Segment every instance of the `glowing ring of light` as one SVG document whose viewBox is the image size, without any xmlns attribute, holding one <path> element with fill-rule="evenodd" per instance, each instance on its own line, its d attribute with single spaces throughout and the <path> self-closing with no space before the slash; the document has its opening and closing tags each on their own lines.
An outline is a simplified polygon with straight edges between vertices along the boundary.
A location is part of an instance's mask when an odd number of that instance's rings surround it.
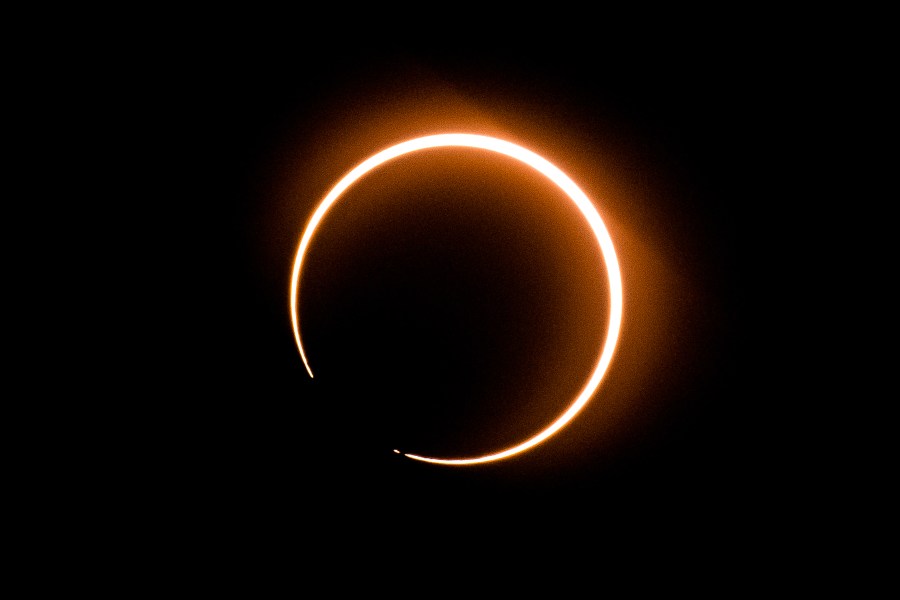
<svg viewBox="0 0 900 600">
<path fill-rule="evenodd" d="M 418 150 L 442 147 L 464 147 L 488 150 L 514 158 L 533 168 L 552 181 L 569 196 L 587 220 L 599 244 L 607 272 L 610 291 L 610 313 L 607 334 L 599 359 L 586 385 L 566 411 L 540 433 L 517 445 L 496 453 L 470 458 L 442 459 L 409 454 L 402 454 L 411 459 L 445 465 L 465 465 L 489 462 L 513 456 L 537 445 L 556 433 L 574 418 L 595 393 L 611 361 L 621 326 L 623 303 L 621 275 L 612 240 L 597 210 L 582 190 L 562 171 L 542 157 L 513 143 L 481 135 L 455 133 L 425 136 L 397 144 L 379 152 L 362 162 L 343 177 L 322 200 L 312 216 L 302 236 L 293 266 L 290 290 L 290 306 L 294 337 L 302 359 L 311 379 L 313 375 L 301 341 L 297 308 L 300 273 L 304 257 L 314 232 L 328 210 L 350 186 L 370 171 L 393 159 Z"/>
</svg>

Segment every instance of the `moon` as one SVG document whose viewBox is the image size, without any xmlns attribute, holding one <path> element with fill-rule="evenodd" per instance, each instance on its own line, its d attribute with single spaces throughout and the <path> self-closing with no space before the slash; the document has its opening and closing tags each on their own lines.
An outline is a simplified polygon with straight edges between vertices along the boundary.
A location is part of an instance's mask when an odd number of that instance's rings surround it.
<svg viewBox="0 0 900 600">
<path fill-rule="evenodd" d="M 544 429 L 521 443 L 494 453 L 474 457 L 452 458 L 427 457 L 409 453 L 394 452 L 414 460 L 443 465 L 472 465 L 505 459 L 533 448 L 558 432 L 578 414 L 594 395 L 610 365 L 620 332 L 623 310 L 623 298 L 621 274 L 613 242 L 600 215 L 587 195 L 560 169 L 539 155 L 519 145 L 493 137 L 463 133 L 447 133 L 414 138 L 384 149 L 363 161 L 345 175 L 328 193 L 317 207 L 303 232 L 293 264 L 290 288 L 290 310 L 294 338 L 302 360 L 310 377 L 313 373 L 301 339 L 298 306 L 301 271 L 310 242 L 325 215 L 345 191 L 371 171 L 400 156 L 425 149 L 448 147 L 472 148 L 490 151 L 511 157 L 533 168 L 555 184 L 571 199 L 589 224 L 600 248 L 608 279 L 609 291 L 609 318 L 606 337 L 600 350 L 596 364 L 585 385 L 567 409 Z"/>
</svg>

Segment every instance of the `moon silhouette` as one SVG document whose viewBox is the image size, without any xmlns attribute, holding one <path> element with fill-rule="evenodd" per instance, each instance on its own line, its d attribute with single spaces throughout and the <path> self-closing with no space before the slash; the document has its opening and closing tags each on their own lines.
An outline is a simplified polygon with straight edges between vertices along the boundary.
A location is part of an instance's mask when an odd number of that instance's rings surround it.
<svg viewBox="0 0 900 600">
<path fill-rule="evenodd" d="M 623 309 L 623 296 L 620 270 L 612 240 L 596 208 L 586 195 L 564 172 L 542 157 L 516 144 L 496 138 L 476 134 L 450 133 L 420 137 L 396 144 L 369 157 L 346 174 L 328 193 L 315 210 L 304 231 L 294 260 L 290 288 L 290 308 L 294 338 L 302 360 L 311 378 L 313 373 L 301 339 L 298 308 L 300 277 L 304 259 L 312 237 L 327 212 L 346 190 L 369 172 L 389 161 L 406 154 L 430 148 L 457 147 L 487 150 L 511 157 L 533 168 L 555 184 L 573 201 L 589 224 L 600 247 L 608 278 L 609 292 L 609 319 L 606 337 L 594 368 L 585 385 L 570 406 L 554 421 L 539 433 L 516 445 L 491 454 L 467 458 L 445 458 L 429 457 L 393 451 L 414 460 L 443 465 L 469 465 L 501 460 L 533 448 L 559 431 L 581 411 L 595 393 L 611 362 L 620 331 Z"/>
</svg>

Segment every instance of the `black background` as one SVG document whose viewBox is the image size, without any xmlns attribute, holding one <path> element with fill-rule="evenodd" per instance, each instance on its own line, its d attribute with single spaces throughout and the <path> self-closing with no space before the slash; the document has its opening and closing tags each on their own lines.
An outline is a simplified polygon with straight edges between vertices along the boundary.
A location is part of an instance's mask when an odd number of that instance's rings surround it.
<svg viewBox="0 0 900 600">
<path fill-rule="evenodd" d="M 104 150 L 117 165 L 118 191 L 141 209 L 120 226 L 136 261 L 114 277 L 145 300 L 129 330 L 142 341 L 124 360 L 138 372 L 123 388 L 130 399 L 110 428 L 124 448 L 122 469 L 145 521 L 208 546 L 264 548 L 263 554 L 348 547 L 426 555 L 440 551 L 516 552 L 533 540 L 565 546 L 572 541 L 624 540 L 674 548 L 691 539 L 716 548 L 738 549 L 785 512 L 791 476 L 781 422 L 788 393 L 775 382 L 780 360 L 767 353 L 772 335 L 770 295 L 762 286 L 776 227 L 759 209 L 759 197 L 778 188 L 782 151 L 794 137 L 783 125 L 792 111 L 790 64 L 772 46 L 781 43 L 777 27 L 761 38 L 747 27 L 670 26 L 612 19 L 582 22 L 566 34 L 562 22 L 533 30 L 460 22 L 401 38 L 375 27 L 333 43 L 325 23 L 309 21 L 297 30 L 246 25 L 168 27 L 161 36 L 141 36 L 116 68 L 101 71 L 114 126 Z M 476 132 L 488 131 L 541 152 L 589 189 L 622 252 L 627 321 L 611 371 L 589 408 L 557 436 L 519 458 L 458 469 L 417 463 L 392 453 L 396 444 L 434 443 L 439 448 L 490 447 L 491 425 L 522 408 L 492 376 L 521 393 L 523 372 L 542 377 L 532 349 L 544 348 L 524 328 L 559 317 L 541 279 L 561 251 L 545 238 L 546 253 L 520 254 L 517 225 L 536 235 L 544 212 L 510 224 L 488 214 L 452 213 L 453 228 L 434 214 L 418 214 L 431 228 L 418 231 L 384 219 L 393 236 L 380 247 L 374 227 L 347 242 L 349 269 L 317 298 L 321 322 L 310 323 L 310 354 L 331 357 L 309 381 L 293 341 L 287 302 L 290 270 L 299 237 L 315 205 L 344 172 L 377 150 L 416 135 L 465 128 L 471 117 Z M 491 385 L 500 404 L 484 415 L 465 393 Z M 433 193 L 452 206 L 453 189 L 441 188 Z M 354 342 L 351 372 L 339 362 Z M 91 55 L 109 60 L 103 44 Z M 377 349 L 359 340 L 385 339 Z M 372 271 L 390 258 L 390 270 Z"/>
</svg>

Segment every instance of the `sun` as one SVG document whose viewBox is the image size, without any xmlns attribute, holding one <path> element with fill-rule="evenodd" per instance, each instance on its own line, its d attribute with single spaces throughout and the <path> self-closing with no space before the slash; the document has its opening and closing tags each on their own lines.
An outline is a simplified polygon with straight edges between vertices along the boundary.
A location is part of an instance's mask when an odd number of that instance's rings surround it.
<svg viewBox="0 0 900 600">
<path fill-rule="evenodd" d="M 422 456 L 410 453 L 394 452 L 415 460 L 444 465 L 472 465 L 505 459 L 533 448 L 558 432 L 578 414 L 595 394 L 611 362 L 620 332 L 623 310 L 623 296 L 621 274 L 613 242 L 595 206 L 583 191 L 560 169 L 539 155 L 519 145 L 493 137 L 463 133 L 446 133 L 415 138 L 389 147 L 369 157 L 346 174 L 328 193 L 315 210 L 302 235 L 293 264 L 290 287 L 290 312 L 294 338 L 302 360 L 311 378 L 313 374 L 301 337 L 298 308 L 301 272 L 306 253 L 312 238 L 327 212 L 342 196 L 344 192 L 371 171 L 400 156 L 427 149 L 450 147 L 485 150 L 505 155 L 521 162 L 536 170 L 560 188 L 573 202 L 589 224 L 601 251 L 609 286 L 609 317 L 607 333 L 594 368 L 582 389 L 568 408 L 542 431 L 516 445 L 491 454 L 465 458 L 442 458 Z"/>
</svg>

